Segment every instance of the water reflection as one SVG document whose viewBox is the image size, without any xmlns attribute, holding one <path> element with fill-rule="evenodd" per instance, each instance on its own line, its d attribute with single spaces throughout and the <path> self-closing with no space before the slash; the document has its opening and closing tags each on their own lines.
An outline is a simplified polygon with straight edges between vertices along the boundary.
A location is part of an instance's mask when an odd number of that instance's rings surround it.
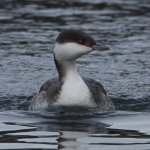
<svg viewBox="0 0 150 150">
<path fill-rule="evenodd" d="M 107 149 L 111 147 L 115 149 L 120 149 L 121 144 L 124 150 L 126 148 L 132 149 L 136 147 L 143 149 L 150 147 L 150 132 L 149 127 L 150 123 L 148 114 L 128 112 L 112 112 L 108 113 L 84 109 L 80 109 L 80 111 L 77 107 L 74 111 L 68 110 L 68 108 L 55 108 L 59 111 L 53 109 L 44 110 L 37 112 L 9 112 L 0 114 L 0 119 L 5 118 L 0 124 L 1 128 L 0 135 L 0 142 L 1 148 L 6 149 L 55 149 L 84 149 L 86 148 L 91 149 L 97 149 L 101 148 L 103 149 Z M 143 117 L 143 122 L 139 125 L 137 124 L 138 120 L 142 120 Z"/>
</svg>

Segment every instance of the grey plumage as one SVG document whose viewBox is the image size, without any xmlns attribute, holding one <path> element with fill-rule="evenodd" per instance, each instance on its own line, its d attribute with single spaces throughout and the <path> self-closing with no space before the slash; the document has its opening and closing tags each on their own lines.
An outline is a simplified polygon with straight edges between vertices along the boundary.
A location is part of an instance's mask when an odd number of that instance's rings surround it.
<svg viewBox="0 0 150 150">
<path fill-rule="evenodd" d="M 87 78 L 83 78 L 84 81 L 90 90 L 91 93 L 93 97 L 93 99 L 97 106 L 98 107 L 102 110 L 115 110 L 114 104 L 112 102 L 109 97 L 108 97 L 106 92 L 102 85 L 98 82 L 93 79 Z"/>
<path fill-rule="evenodd" d="M 37 106 L 47 106 L 52 104 L 56 102 L 58 97 L 61 90 L 62 85 L 60 83 L 58 78 L 54 78 L 45 82 L 41 87 L 39 92 L 32 100 L 32 102 L 30 106 L 30 110 L 34 110 L 35 109 L 39 107 Z M 112 102 L 107 95 L 105 90 L 102 85 L 98 82 L 92 79 L 88 78 L 83 78 L 84 81 L 88 87 L 92 95 L 94 101 L 98 108 L 100 108 L 102 110 L 114 110 L 115 108 Z"/>
</svg>

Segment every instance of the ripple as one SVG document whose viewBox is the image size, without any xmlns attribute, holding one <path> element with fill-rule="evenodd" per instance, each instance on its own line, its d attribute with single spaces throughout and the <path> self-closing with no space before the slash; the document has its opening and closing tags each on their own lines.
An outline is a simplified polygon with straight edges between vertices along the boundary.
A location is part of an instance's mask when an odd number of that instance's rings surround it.
<svg viewBox="0 0 150 150">
<path fill-rule="evenodd" d="M 120 0 L 99 0 L 93 0 L 71 1 L 65 0 L 59 1 L 27 0 L 23 1 L 17 0 L 0 1 L 0 73 L 0 112 L 0 119 L 0 124 L 1 130 L 0 143 L 1 149 L 58 149 L 58 147 L 62 149 L 68 148 L 69 149 L 89 149 L 96 150 L 100 148 L 105 150 L 110 149 L 118 150 L 149 149 L 149 122 L 150 98 L 149 94 L 150 88 L 150 84 L 149 75 L 150 71 L 149 66 L 150 62 L 149 56 L 150 50 L 149 38 L 150 40 L 149 32 L 150 4 L 148 0 L 141 1 L 137 0 L 128 0 L 124 1 Z M 102 112 L 95 110 L 76 108 L 47 108 L 33 112 L 26 111 L 33 96 L 38 90 L 42 83 L 53 77 L 58 75 L 53 60 L 52 52 L 54 40 L 60 31 L 69 28 L 81 29 L 91 34 L 95 38 L 98 43 L 103 43 L 112 47 L 112 51 L 103 53 L 95 52 L 81 58 L 78 63 L 79 70 L 82 75 L 96 79 L 102 83 L 116 106 L 116 108 L 122 112 Z M 14 112 L 8 112 L 8 110 L 14 110 Z"/>
</svg>

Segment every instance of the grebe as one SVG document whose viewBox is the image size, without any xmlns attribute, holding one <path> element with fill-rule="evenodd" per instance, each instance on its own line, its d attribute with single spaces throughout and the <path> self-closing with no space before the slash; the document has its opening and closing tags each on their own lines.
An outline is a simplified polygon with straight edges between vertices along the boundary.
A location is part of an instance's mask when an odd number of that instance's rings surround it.
<svg viewBox="0 0 150 150">
<path fill-rule="evenodd" d="M 53 51 L 54 56 L 54 60 L 57 70 L 58 70 L 59 78 L 54 78 L 47 81 L 41 86 L 39 93 L 34 96 L 33 98 L 29 109 L 31 110 L 35 110 L 39 108 L 46 107 L 52 105 L 75 106 L 81 106 L 94 108 L 98 107 L 100 110 L 105 111 L 110 110 L 114 110 L 115 108 L 112 102 L 107 95 L 105 90 L 102 85 L 98 82 L 92 79 L 88 78 L 83 78 L 79 75 L 75 66 L 76 59 L 94 50 L 105 51 L 103 50 L 108 50 L 108 47 L 101 45 L 96 48 L 96 43 L 94 39 L 88 34 L 82 31 L 78 30 L 65 30 L 59 34 L 56 40 Z"/>
</svg>

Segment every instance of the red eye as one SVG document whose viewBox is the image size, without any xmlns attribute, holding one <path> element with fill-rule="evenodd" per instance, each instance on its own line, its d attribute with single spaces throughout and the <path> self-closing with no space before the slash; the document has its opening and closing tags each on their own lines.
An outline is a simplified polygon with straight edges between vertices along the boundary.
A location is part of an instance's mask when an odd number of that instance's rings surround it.
<svg viewBox="0 0 150 150">
<path fill-rule="evenodd" d="M 77 43 L 82 44 L 80 45 L 85 45 L 85 40 L 78 40 Z"/>
</svg>

